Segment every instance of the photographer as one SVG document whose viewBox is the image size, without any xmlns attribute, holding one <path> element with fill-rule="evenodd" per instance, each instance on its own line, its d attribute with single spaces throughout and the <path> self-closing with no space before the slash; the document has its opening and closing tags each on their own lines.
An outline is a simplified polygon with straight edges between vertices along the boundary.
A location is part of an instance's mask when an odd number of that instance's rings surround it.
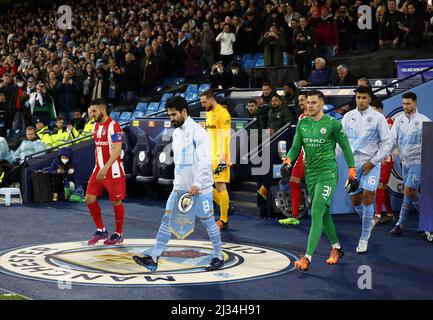
<svg viewBox="0 0 433 320">
<path fill-rule="evenodd" d="M 264 47 L 264 62 L 266 67 L 278 67 L 283 66 L 283 51 L 286 45 L 286 41 L 279 31 L 278 27 L 275 23 L 270 26 L 269 30 L 260 38 L 257 44 Z"/>
</svg>

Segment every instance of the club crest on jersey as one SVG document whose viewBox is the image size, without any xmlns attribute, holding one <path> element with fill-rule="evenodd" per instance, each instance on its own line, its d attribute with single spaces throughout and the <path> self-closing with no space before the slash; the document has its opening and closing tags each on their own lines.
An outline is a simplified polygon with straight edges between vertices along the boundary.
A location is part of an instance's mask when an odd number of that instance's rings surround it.
<svg viewBox="0 0 433 320">
<path fill-rule="evenodd" d="M 414 126 L 417 127 L 421 124 L 420 123 L 419 121 L 415 121 Z"/>
<path fill-rule="evenodd" d="M 372 117 L 368 117 L 367 119 L 367 123 L 370 124 L 373 120 L 373 118 Z"/>
<path fill-rule="evenodd" d="M 103 128 L 101 133 L 102 135 L 106 135 L 107 131 L 106 128 Z"/>
<path fill-rule="evenodd" d="M 178 208 L 179 212 L 184 214 L 190 211 L 193 206 L 194 202 L 194 200 L 192 196 L 188 193 L 185 193 L 179 198 L 178 203 Z"/>
<path fill-rule="evenodd" d="M 320 133 L 324 135 L 325 133 L 326 135 L 327 129 L 323 127 L 323 128 L 320 129 Z"/>
</svg>

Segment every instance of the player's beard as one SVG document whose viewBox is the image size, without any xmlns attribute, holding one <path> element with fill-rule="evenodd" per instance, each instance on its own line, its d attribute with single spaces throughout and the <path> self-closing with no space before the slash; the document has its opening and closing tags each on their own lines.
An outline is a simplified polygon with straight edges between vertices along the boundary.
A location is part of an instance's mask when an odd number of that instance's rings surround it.
<svg viewBox="0 0 433 320">
<path fill-rule="evenodd" d="M 183 117 L 179 117 L 181 118 L 177 121 L 175 120 L 172 121 L 172 125 L 176 128 L 180 127 L 184 124 L 185 120 Z"/>
<path fill-rule="evenodd" d="M 96 122 L 100 123 L 100 121 L 101 121 L 103 117 L 102 113 L 98 114 L 100 115 L 95 115 L 94 118 Z"/>
</svg>

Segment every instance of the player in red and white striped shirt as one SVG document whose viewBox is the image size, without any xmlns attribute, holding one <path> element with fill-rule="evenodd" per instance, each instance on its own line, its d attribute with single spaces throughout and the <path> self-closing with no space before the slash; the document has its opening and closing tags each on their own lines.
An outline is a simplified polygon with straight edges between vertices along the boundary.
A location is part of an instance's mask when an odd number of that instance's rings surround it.
<svg viewBox="0 0 433 320">
<path fill-rule="evenodd" d="M 305 178 L 305 174 L 304 153 L 302 149 L 295 164 L 293 167 L 289 184 L 291 193 L 292 211 L 292 217 L 291 217 L 277 221 L 281 224 L 286 225 L 299 225 L 300 221 L 298 220 L 299 214 L 299 206 L 301 198 L 301 186 L 300 184 L 301 180 Z M 307 110 L 307 96 L 305 92 L 301 92 L 298 97 L 298 104 L 300 108 L 303 113 L 299 116 L 299 120 L 310 115 Z"/>
<path fill-rule="evenodd" d="M 122 202 L 126 195 L 126 187 L 124 169 L 121 158 L 122 144 L 122 130 L 118 123 L 107 115 L 107 106 L 105 102 L 100 99 L 92 101 L 91 105 L 88 110 L 90 118 L 95 119 L 95 125 L 93 134 L 95 143 L 95 166 L 92 174 L 89 179 L 86 194 L 85 200 L 96 226 L 97 230 L 93 238 L 88 241 L 88 245 L 94 245 L 100 240 L 105 240 L 103 244 L 110 245 L 123 243 L 123 237 L 122 233 L 124 216 L 124 208 Z M 105 227 L 102 219 L 100 206 L 97 201 L 97 197 L 101 195 L 105 189 L 106 190 L 113 205 L 116 221 L 116 231 L 108 240 L 108 233 Z"/>
</svg>

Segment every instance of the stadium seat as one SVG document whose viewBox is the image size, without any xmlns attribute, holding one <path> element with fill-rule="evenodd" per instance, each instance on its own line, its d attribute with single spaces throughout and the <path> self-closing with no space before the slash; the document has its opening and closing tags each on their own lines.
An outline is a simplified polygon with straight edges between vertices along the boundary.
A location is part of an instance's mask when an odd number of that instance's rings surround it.
<svg viewBox="0 0 433 320">
<path fill-rule="evenodd" d="M 264 54 L 262 53 L 257 53 L 254 55 L 254 59 L 257 59 L 255 60 L 260 59 L 264 59 Z"/>
<path fill-rule="evenodd" d="M 159 103 L 158 111 L 165 110 L 166 101 L 161 101 L 160 105 Z"/>
<path fill-rule="evenodd" d="M 199 93 L 201 93 L 205 91 L 210 89 L 210 84 L 201 84 L 198 90 Z"/>
<path fill-rule="evenodd" d="M 148 104 L 149 103 L 143 102 L 139 102 L 137 105 L 135 110 L 138 111 L 146 112 L 145 111 L 147 110 Z"/>
<path fill-rule="evenodd" d="M 185 89 L 185 93 L 194 93 L 198 92 L 198 85 L 196 84 L 189 84 L 186 90 Z"/>
<path fill-rule="evenodd" d="M 256 62 L 255 67 L 263 67 L 265 66 L 264 61 L 264 59 L 257 59 Z"/>
<path fill-rule="evenodd" d="M 187 102 L 189 102 L 193 101 L 198 100 L 198 95 L 197 93 L 193 93 L 189 92 L 190 93 L 186 93 L 185 98 Z"/>
<path fill-rule="evenodd" d="M 132 112 L 122 112 L 119 119 L 121 121 L 127 121 L 131 120 Z"/>
<path fill-rule="evenodd" d="M 248 60 L 253 60 L 254 58 L 253 54 L 247 54 L 243 55 L 241 60 L 242 62 L 242 64 L 246 63 L 244 62 Z"/>
<path fill-rule="evenodd" d="M 118 121 L 120 117 L 120 114 L 122 113 L 114 111 L 110 113 L 110 116 L 113 120 Z"/>
<path fill-rule="evenodd" d="M 133 111 L 132 118 L 132 119 L 141 118 L 139 117 L 144 117 L 145 115 L 145 111 L 135 111 L 134 113 Z"/>
<path fill-rule="evenodd" d="M 174 96 L 173 95 L 172 93 L 167 93 L 163 94 L 163 95 L 161 99 L 161 101 L 166 101 Z"/>
<path fill-rule="evenodd" d="M 157 102 L 150 102 L 148 106 L 148 108 L 146 114 L 147 115 L 151 113 L 157 112 L 159 108 L 159 103 Z"/>
<path fill-rule="evenodd" d="M 246 69 L 250 69 L 254 68 L 256 64 L 256 60 L 250 59 L 252 60 L 248 60 L 244 61 L 243 67 Z"/>
<path fill-rule="evenodd" d="M 176 93 L 175 96 L 185 97 L 185 93 Z"/>
</svg>

